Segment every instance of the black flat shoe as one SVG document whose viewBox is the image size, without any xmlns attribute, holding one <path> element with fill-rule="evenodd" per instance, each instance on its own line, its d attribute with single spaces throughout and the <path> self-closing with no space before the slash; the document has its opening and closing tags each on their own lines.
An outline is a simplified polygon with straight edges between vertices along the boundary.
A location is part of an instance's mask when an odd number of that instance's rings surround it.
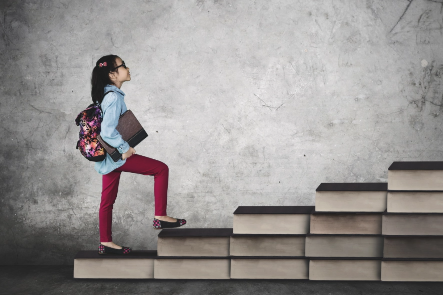
<svg viewBox="0 0 443 295">
<path fill-rule="evenodd" d="M 122 249 L 116 249 L 100 244 L 99 247 L 98 253 L 101 254 L 110 254 L 125 255 L 131 253 L 131 248 L 122 246 Z"/>
<path fill-rule="evenodd" d="M 154 218 L 153 223 L 154 230 L 155 229 L 173 228 L 180 227 L 186 224 L 186 220 L 185 219 L 181 219 L 175 218 L 178 220 L 175 222 L 170 222 L 164 221 Z"/>
</svg>

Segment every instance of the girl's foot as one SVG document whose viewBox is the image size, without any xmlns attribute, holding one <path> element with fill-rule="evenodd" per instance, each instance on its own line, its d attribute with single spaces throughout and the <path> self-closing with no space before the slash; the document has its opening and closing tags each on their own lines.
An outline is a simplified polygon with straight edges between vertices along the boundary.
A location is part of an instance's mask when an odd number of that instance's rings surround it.
<svg viewBox="0 0 443 295">
<path fill-rule="evenodd" d="M 100 244 L 98 248 L 98 254 L 100 255 L 115 254 L 120 255 L 124 255 L 128 254 L 132 252 L 132 249 L 128 247 L 122 246 L 121 249 L 112 248 L 104 245 L 102 244 Z"/>
<path fill-rule="evenodd" d="M 158 229 L 156 230 L 167 228 L 173 228 L 180 227 L 186 224 L 186 220 L 184 219 L 179 219 L 173 218 L 166 216 L 155 216 L 154 220 L 153 221 L 153 225 L 154 229 Z"/>
<path fill-rule="evenodd" d="M 112 248 L 117 249 L 122 249 L 122 247 L 117 245 L 112 242 L 101 242 L 102 245 Z"/>
<path fill-rule="evenodd" d="M 155 216 L 156 219 L 169 222 L 176 222 L 177 220 L 177 219 L 167 216 Z"/>
</svg>

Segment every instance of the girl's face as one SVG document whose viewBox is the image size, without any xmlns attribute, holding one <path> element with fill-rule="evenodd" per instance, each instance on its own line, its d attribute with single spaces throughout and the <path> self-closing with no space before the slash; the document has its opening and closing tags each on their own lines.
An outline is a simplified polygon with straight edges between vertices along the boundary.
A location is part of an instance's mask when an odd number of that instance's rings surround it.
<svg viewBox="0 0 443 295">
<path fill-rule="evenodd" d="M 116 63 L 116 67 L 113 72 L 109 73 L 111 81 L 119 88 L 120 88 L 123 83 L 123 82 L 131 80 L 130 71 L 129 67 L 126 67 L 125 63 L 123 62 L 121 58 L 117 57 L 115 61 Z"/>
</svg>

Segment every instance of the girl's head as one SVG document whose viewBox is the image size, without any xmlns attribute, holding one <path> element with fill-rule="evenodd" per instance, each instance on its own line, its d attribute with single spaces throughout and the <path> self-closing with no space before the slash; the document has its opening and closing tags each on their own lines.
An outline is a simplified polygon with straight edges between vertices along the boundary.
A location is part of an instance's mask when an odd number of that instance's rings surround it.
<svg viewBox="0 0 443 295">
<path fill-rule="evenodd" d="M 121 59 L 121 58 L 115 55 L 108 55 L 102 57 L 97 61 L 95 66 L 92 72 L 91 84 L 92 84 L 91 94 L 93 102 L 97 101 L 100 103 L 102 102 L 104 93 L 104 87 L 108 84 L 114 85 L 119 88 L 121 87 L 122 83 L 126 81 L 130 81 L 130 76 L 129 69 Z"/>
</svg>

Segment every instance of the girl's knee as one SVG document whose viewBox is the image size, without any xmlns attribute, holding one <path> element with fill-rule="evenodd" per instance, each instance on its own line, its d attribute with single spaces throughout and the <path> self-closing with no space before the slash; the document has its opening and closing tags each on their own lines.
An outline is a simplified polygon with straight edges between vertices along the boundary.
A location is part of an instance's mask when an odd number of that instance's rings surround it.
<svg viewBox="0 0 443 295">
<path fill-rule="evenodd" d="M 160 161 L 157 161 L 156 168 L 155 167 L 156 173 L 165 173 L 169 172 L 169 167 L 164 163 Z"/>
<path fill-rule="evenodd" d="M 165 172 L 169 172 L 169 168 L 166 164 L 162 162 L 161 169 L 161 170 Z"/>
</svg>

